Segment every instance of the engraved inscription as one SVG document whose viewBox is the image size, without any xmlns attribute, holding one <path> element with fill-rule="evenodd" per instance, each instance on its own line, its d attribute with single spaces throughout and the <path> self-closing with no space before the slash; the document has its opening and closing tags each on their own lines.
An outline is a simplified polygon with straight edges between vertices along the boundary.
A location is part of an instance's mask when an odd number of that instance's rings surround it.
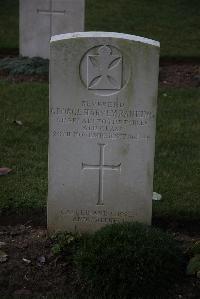
<svg viewBox="0 0 200 299">
<path fill-rule="evenodd" d="M 96 132 L 90 132 L 70 131 L 57 131 L 53 130 L 52 133 L 53 137 L 64 137 L 81 138 L 102 139 L 119 140 L 117 139 L 124 140 L 135 141 L 139 142 L 140 141 L 148 143 L 152 138 L 152 137 L 148 135 L 134 134 L 136 135 L 124 133 L 109 133 L 102 132 L 104 133 Z"/>
<path fill-rule="evenodd" d="M 98 51 L 98 55 L 88 55 L 87 64 L 88 64 L 87 71 L 87 85 L 88 89 L 97 90 L 120 90 L 122 85 L 122 56 L 118 55 L 112 55 L 112 51 L 110 47 L 106 46 L 101 46 Z"/>
<path fill-rule="evenodd" d="M 99 210 L 78 210 L 62 209 L 61 212 L 61 216 L 65 217 L 67 216 L 72 217 L 72 221 L 76 223 L 76 222 L 87 223 L 101 223 L 108 224 L 117 223 L 125 221 L 134 221 L 135 217 L 137 217 L 137 216 L 139 212 L 137 211 L 117 211 Z"/>
<path fill-rule="evenodd" d="M 97 165 L 92 165 L 84 163 L 82 163 L 82 170 L 98 170 L 99 172 L 99 185 L 98 200 L 97 205 L 104 205 L 103 200 L 103 183 L 104 171 L 107 170 L 116 170 L 120 172 L 121 170 L 121 163 L 117 165 L 106 165 L 104 162 L 104 152 L 106 144 L 98 144 L 100 148 L 100 153 L 99 164 Z"/>
<path fill-rule="evenodd" d="M 70 137 L 96 138 L 97 139 L 101 138 L 106 139 L 124 139 L 136 141 L 149 141 L 150 138 L 149 133 L 149 128 L 155 123 L 155 114 L 153 111 L 130 108 L 126 100 L 118 100 L 108 99 L 107 101 L 96 99 L 98 100 L 82 100 L 79 106 L 73 107 L 52 107 L 50 111 L 51 115 L 54 119 L 54 120 L 58 125 L 57 129 L 53 131 L 53 136 Z"/>
</svg>

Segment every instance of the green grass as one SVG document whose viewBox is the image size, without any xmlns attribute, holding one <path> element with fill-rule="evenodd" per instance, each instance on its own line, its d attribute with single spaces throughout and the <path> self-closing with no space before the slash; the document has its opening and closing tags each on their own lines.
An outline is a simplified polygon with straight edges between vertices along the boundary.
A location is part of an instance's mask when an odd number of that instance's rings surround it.
<svg viewBox="0 0 200 299">
<path fill-rule="evenodd" d="M 13 169 L 13 173 L 5 177 L 0 177 L 0 209 L 8 209 L 12 212 L 23 209 L 32 208 L 40 208 L 44 206 L 46 201 L 47 183 L 47 154 L 48 132 L 48 86 L 45 84 L 6 84 L 0 83 L 1 129 L 0 136 L 0 165 L 9 167 Z M 12 122 L 19 119 L 23 123 L 22 127 Z"/>
<path fill-rule="evenodd" d="M 84 292 L 91 298 L 100 298 L 104 299 L 111 298 L 116 298 L 127 299 L 131 298 L 150 299 L 167 298 L 175 282 L 178 282 L 180 278 L 183 274 L 185 262 L 180 244 L 171 236 L 158 229 L 143 224 L 135 223 L 117 223 L 119 224 L 108 225 L 102 228 L 95 233 L 81 240 L 75 252 L 74 259 L 81 279 L 86 286 Z M 158 280 L 155 278 L 159 272 Z"/>
<path fill-rule="evenodd" d="M 19 8 L 18 0 L 0 0 L 0 49 L 9 49 L 18 48 L 19 44 L 18 39 L 19 41 L 19 26 L 18 22 L 19 16 Z"/>
<path fill-rule="evenodd" d="M 200 219 L 200 185 L 199 181 L 200 177 L 200 140 L 199 136 L 200 130 L 200 89 L 171 89 L 160 92 L 158 110 L 157 129 L 156 150 L 154 190 L 162 194 L 163 199 L 160 203 L 155 203 L 154 208 L 154 215 L 163 217 L 168 217 L 176 220 L 187 220 Z"/>
<path fill-rule="evenodd" d="M 7 211 L 17 213 L 21 210 L 29 208 L 34 209 L 45 207 L 47 194 L 47 161 L 48 127 L 48 85 L 36 83 L 10 84 L 12 83 L 0 82 L 0 121 L 1 125 L 0 138 L 0 165 L 14 169 L 12 173 L 4 177 L 0 177 L 0 208 L 3 212 Z M 158 106 L 158 112 L 155 169 L 154 191 L 161 193 L 163 197 L 162 201 L 154 203 L 153 212 L 155 216 L 177 220 L 200 220 L 200 186 L 199 182 L 200 174 L 200 140 L 199 136 L 200 128 L 200 89 L 166 89 L 160 91 Z M 20 119 L 23 123 L 23 127 L 12 122 Z"/>
<path fill-rule="evenodd" d="M 152 0 L 154 1 L 145 0 L 86 0 L 86 30 L 109 31 L 123 32 L 147 37 L 161 41 L 161 55 L 169 57 L 200 57 L 200 0 Z M 18 47 L 18 0 L 0 0 L 0 48 L 14 48 Z"/>
<path fill-rule="evenodd" d="M 147 0 L 87 0 L 86 29 L 93 30 L 99 30 L 123 32 L 143 36 L 157 40 L 161 42 L 161 55 L 171 57 L 200 57 L 200 0 L 194 0 L 190 1 L 186 0 L 155 0 L 151 1 Z"/>
</svg>

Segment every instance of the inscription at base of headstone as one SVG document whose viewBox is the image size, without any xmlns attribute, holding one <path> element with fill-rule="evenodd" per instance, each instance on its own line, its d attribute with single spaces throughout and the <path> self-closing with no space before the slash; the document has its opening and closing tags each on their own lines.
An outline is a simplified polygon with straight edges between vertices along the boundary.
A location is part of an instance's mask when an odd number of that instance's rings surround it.
<svg viewBox="0 0 200 299">
<path fill-rule="evenodd" d="M 150 224 L 152 212 L 153 177 L 157 92 L 159 61 L 159 43 L 145 38 L 125 34 L 98 32 L 86 32 L 54 36 L 51 41 L 50 92 L 49 180 L 48 203 L 48 228 L 50 232 L 59 231 L 94 231 L 107 224 L 129 221 L 136 221 Z"/>
<path fill-rule="evenodd" d="M 84 31 L 85 0 L 20 0 L 20 54 L 23 56 L 34 57 L 36 56 L 44 58 L 49 58 L 49 44 L 51 36 L 68 32 L 80 31 Z"/>
</svg>

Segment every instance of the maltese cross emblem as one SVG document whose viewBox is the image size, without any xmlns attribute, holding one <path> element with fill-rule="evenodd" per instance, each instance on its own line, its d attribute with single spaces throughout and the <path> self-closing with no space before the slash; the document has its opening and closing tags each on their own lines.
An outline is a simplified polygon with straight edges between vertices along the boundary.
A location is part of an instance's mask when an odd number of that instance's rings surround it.
<svg viewBox="0 0 200 299">
<path fill-rule="evenodd" d="M 101 46 L 98 51 L 98 55 L 88 55 L 87 60 L 87 88 L 90 90 L 120 90 L 122 87 L 122 55 L 112 55 L 112 49 L 108 46 Z"/>
</svg>

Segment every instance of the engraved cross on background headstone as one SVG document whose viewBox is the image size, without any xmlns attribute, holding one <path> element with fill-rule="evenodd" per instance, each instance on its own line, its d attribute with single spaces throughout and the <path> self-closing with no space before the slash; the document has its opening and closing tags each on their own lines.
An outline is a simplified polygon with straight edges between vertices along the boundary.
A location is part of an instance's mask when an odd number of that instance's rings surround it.
<svg viewBox="0 0 200 299">
<path fill-rule="evenodd" d="M 84 163 L 82 163 L 82 170 L 99 170 L 99 185 L 98 200 L 97 205 L 103 205 L 103 188 L 104 186 L 103 181 L 104 171 L 107 170 L 114 170 L 121 171 L 121 163 L 117 165 L 108 165 L 104 164 L 104 152 L 106 144 L 98 144 L 100 148 L 100 153 L 99 164 L 97 165 L 92 165 Z"/>
<path fill-rule="evenodd" d="M 64 10 L 53 10 L 53 5 L 52 1 L 54 0 L 50 0 L 50 6 L 49 10 L 47 10 L 37 9 L 37 13 L 39 14 L 46 15 L 50 17 L 50 35 L 51 37 L 53 33 L 52 18 L 53 15 L 65 15 L 66 13 L 66 11 Z"/>
</svg>

